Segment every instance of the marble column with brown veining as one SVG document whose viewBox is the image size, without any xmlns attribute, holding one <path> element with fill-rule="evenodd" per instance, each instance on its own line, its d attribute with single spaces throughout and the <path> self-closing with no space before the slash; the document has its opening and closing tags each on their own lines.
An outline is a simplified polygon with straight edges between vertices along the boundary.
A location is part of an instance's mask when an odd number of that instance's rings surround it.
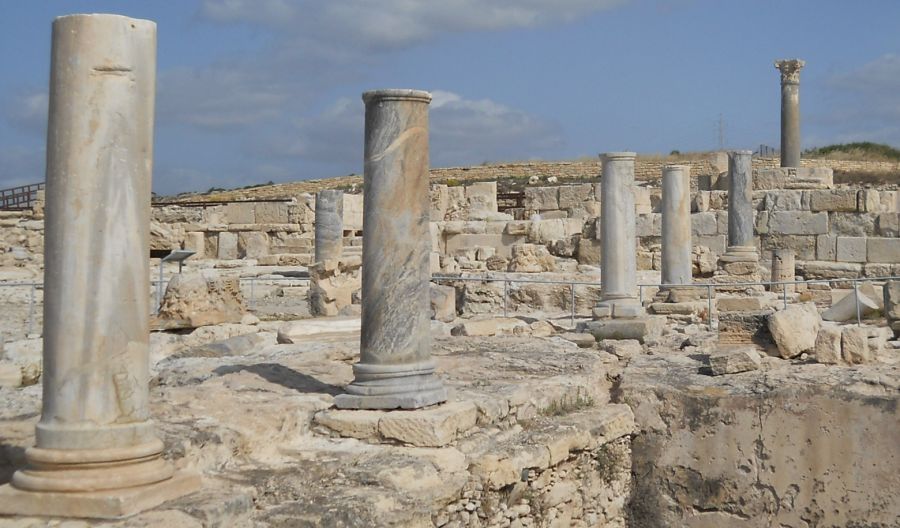
<svg viewBox="0 0 900 528">
<path fill-rule="evenodd" d="M 661 275 L 663 284 L 677 285 L 692 284 L 692 268 L 691 257 L 692 251 L 690 198 L 690 168 L 682 165 L 668 165 L 663 169 L 662 186 L 662 257 Z"/>
<path fill-rule="evenodd" d="M 429 225 L 430 208 L 429 185 L 428 108 L 432 96 L 427 92 L 412 90 L 380 90 L 363 93 L 365 112 L 364 198 L 361 354 L 359 363 L 353 365 L 354 381 L 334 400 L 337 407 L 378 409 L 417 408 L 445 401 L 447 394 L 440 379 L 435 374 L 435 365 L 431 357 L 429 286 L 430 276 L 429 262 L 431 245 Z"/>
<path fill-rule="evenodd" d="M 47 149 L 43 380 L 42 416 L 36 427 L 36 445 L 26 451 L 27 466 L 13 475 L 11 485 L 0 489 L 0 513 L 89 517 L 118 517 L 151 507 L 197 488 L 199 478 L 176 475 L 171 464 L 162 458 L 163 444 L 155 432 L 149 409 L 149 235 L 156 59 L 156 26 L 154 22 L 113 15 L 73 15 L 57 18 L 53 24 Z"/>
<path fill-rule="evenodd" d="M 775 66 L 781 74 L 781 167 L 800 167 L 801 161 L 800 108 L 799 101 L 799 81 L 800 71 L 805 65 L 805 61 L 797 59 L 775 60 Z"/>
<path fill-rule="evenodd" d="M 758 262 L 759 257 L 754 238 L 754 221 L 752 199 L 753 188 L 752 177 L 752 152 L 747 149 L 729 152 L 728 228 L 728 244 L 726 252 L 720 259 L 734 262 L 739 261 Z"/>
</svg>

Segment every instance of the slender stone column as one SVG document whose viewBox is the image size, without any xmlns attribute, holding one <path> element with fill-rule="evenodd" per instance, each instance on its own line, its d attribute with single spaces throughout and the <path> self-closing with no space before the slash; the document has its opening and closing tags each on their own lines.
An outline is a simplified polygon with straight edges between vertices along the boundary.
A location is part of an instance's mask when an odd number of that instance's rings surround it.
<svg viewBox="0 0 900 528">
<path fill-rule="evenodd" d="M 773 282 L 778 281 L 793 281 L 795 278 L 795 252 L 791 249 L 776 249 L 773 253 L 771 272 L 771 279 Z M 772 284 L 771 291 L 781 293 L 786 286 L 788 292 L 791 293 L 795 291 L 795 285 L 778 285 Z"/>
<path fill-rule="evenodd" d="M 335 401 L 337 407 L 378 409 L 417 408 L 445 401 L 447 396 L 441 381 L 434 373 L 435 365 L 431 357 L 429 286 L 430 272 L 430 220 L 428 128 L 428 105 L 432 98 L 428 92 L 411 90 L 378 90 L 364 93 L 365 111 L 364 197 L 361 359 L 353 368 L 355 379 Z"/>
<path fill-rule="evenodd" d="M 662 192 L 662 284 L 690 284 L 692 280 L 691 254 L 692 250 L 690 204 L 690 185 L 689 166 L 669 165 L 663 169 Z"/>
<path fill-rule="evenodd" d="M 342 253 L 343 239 L 343 191 L 337 190 L 323 190 L 316 193 L 315 222 L 315 262 L 339 259 Z"/>
<path fill-rule="evenodd" d="M 747 150 L 729 152 L 728 228 L 728 247 L 723 259 L 731 261 L 749 261 L 758 262 L 758 254 L 754 240 L 752 193 L 753 188 L 752 179 L 751 151 Z"/>
<path fill-rule="evenodd" d="M 46 182 L 45 284 L 42 416 L 36 428 L 36 446 L 26 450 L 27 467 L 14 474 L 11 485 L 0 490 L 0 513 L 103 517 L 127 515 L 189 492 L 199 485 L 198 478 L 173 477 L 173 467 L 161 457 L 164 445 L 155 434 L 149 411 L 149 233 L 155 85 L 156 23 L 113 15 L 74 15 L 57 18 L 53 24 Z"/>
<path fill-rule="evenodd" d="M 781 167 L 800 167 L 801 151 L 800 122 L 799 93 L 799 80 L 800 70 L 805 66 L 805 61 L 797 59 L 775 61 L 775 67 L 781 72 Z"/>
<path fill-rule="evenodd" d="M 597 308 L 608 307 L 612 317 L 639 315 L 641 311 L 637 296 L 636 261 L 635 205 L 633 192 L 634 182 L 634 166 L 635 152 L 617 152 L 602 155 L 601 198 L 601 242 L 602 246 L 601 261 L 601 298 Z"/>
</svg>

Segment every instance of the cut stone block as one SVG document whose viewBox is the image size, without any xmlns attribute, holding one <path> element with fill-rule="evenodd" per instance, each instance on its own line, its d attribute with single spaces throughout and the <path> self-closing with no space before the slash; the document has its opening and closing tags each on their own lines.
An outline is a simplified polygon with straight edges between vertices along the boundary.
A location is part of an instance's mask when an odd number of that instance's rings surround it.
<svg viewBox="0 0 900 528">
<path fill-rule="evenodd" d="M 842 262 L 859 262 L 864 263 L 867 259 L 867 237 L 837 237 L 836 246 L 836 260 Z"/>
<path fill-rule="evenodd" d="M 715 303 L 717 311 L 724 312 L 749 311 L 757 311 L 762 310 L 765 306 L 764 298 L 756 296 L 749 297 L 745 296 L 743 297 L 725 297 L 717 298 Z"/>
<path fill-rule="evenodd" d="M 775 234 L 798 235 L 816 235 L 828 233 L 828 213 L 818 213 L 799 211 L 772 211 L 769 216 L 769 232 Z"/>
<path fill-rule="evenodd" d="M 820 235 L 816 237 L 816 259 L 820 261 L 833 261 L 837 259 L 836 247 L 837 237 L 829 235 Z"/>
<path fill-rule="evenodd" d="M 900 238 L 867 238 L 867 260 L 871 263 L 900 263 Z"/>
<path fill-rule="evenodd" d="M 742 347 L 738 349 L 715 353 L 709 357 L 710 370 L 714 376 L 744 372 L 758 369 L 761 364 L 761 356 L 755 347 Z"/>
<path fill-rule="evenodd" d="M 835 325 L 823 324 L 818 332 L 815 345 L 814 356 L 817 362 L 827 364 L 840 364 L 842 361 L 842 333 L 841 328 Z"/>
<path fill-rule="evenodd" d="M 596 340 L 593 335 L 588 333 L 566 332 L 558 335 L 559 337 L 575 344 L 580 348 L 591 348 L 596 344 Z"/>
<path fill-rule="evenodd" d="M 18 365 L 10 363 L 0 363 L 0 387 L 15 388 L 20 387 L 23 381 L 22 370 Z"/>
<path fill-rule="evenodd" d="M 858 296 L 859 316 L 863 317 L 879 309 L 878 303 L 875 299 L 875 292 L 873 287 L 869 283 L 864 283 L 858 287 L 857 293 L 851 292 L 829 308 L 822 315 L 822 319 L 829 321 L 833 321 L 842 322 L 856 319 L 857 315 L 857 298 Z"/>
<path fill-rule="evenodd" d="M 378 431 L 384 437 L 420 447 L 439 447 L 444 446 L 455 440 L 458 436 L 472 428 L 476 425 L 477 415 L 477 407 L 472 401 L 452 402 L 430 408 L 404 411 L 393 411 L 384 413 L 378 424 Z"/>
<path fill-rule="evenodd" d="M 351 410 L 329 409 L 316 413 L 314 418 L 315 422 L 335 432 L 341 436 L 362 439 L 378 439 L 378 426 L 380 419 L 386 414 L 382 411 L 366 410 Z"/>
<path fill-rule="evenodd" d="M 845 326 L 842 330 L 842 356 L 845 362 L 852 364 L 861 364 L 871 362 L 872 356 L 869 348 L 868 337 L 868 329 L 864 327 L 852 326 Z"/>
<path fill-rule="evenodd" d="M 523 334 L 527 333 L 528 324 L 521 320 L 516 318 L 510 318 L 499 317 L 487 319 L 466 321 L 456 326 L 452 331 L 452 335 L 457 336 L 492 336 L 502 334 L 510 335 L 513 334 Z"/>
<path fill-rule="evenodd" d="M 857 212 L 857 199 L 858 191 L 854 189 L 832 189 L 830 190 L 809 190 L 809 198 L 810 210 L 815 212 L 824 211 Z"/>
<path fill-rule="evenodd" d="M 0 515 L 67 517 L 107 519 L 123 518 L 155 507 L 165 502 L 197 491 L 201 486 L 201 478 L 199 474 L 179 470 L 172 478 L 153 484 L 106 491 L 84 492 L 43 492 L 18 490 L 10 485 L 0 486 Z"/>
<path fill-rule="evenodd" d="M 585 329 L 592 334 L 597 340 L 612 339 L 616 340 L 631 339 L 637 340 L 642 343 L 650 339 L 659 338 L 665 326 L 666 317 L 662 316 L 648 316 L 632 319 L 614 319 L 588 322 Z"/>
<path fill-rule="evenodd" d="M 787 359 L 795 357 L 803 353 L 814 349 L 818 332 L 821 325 L 821 319 L 814 304 L 791 305 L 786 309 L 772 314 L 768 320 L 768 327 L 776 344 L 781 357 Z"/>
</svg>

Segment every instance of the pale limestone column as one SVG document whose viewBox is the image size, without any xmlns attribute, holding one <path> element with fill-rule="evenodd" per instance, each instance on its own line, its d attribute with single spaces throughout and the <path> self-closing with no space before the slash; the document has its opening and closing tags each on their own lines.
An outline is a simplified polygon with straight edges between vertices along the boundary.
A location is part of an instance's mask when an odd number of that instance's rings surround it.
<svg viewBox="0 0 900 528">
<path fill-rule="evenodd" d="M 378 409 L 417 408 L 445 401 L 447 396 L 441 381 L 435 374 L 435 365 L 431 357 L 429 286 L 430 276 L 430 199 L 429 195 L 428 106 L 432 98 L 428 92 L 411 90 L 379 90 L 362 94 L 366 107 L 365 118 L 364 197 L 361 359 L 353 368 L 355 379 L 335 401 L 337 407 Z"/>
<path fill-rule="evenodd" d="M 663 284 L 690 284 L 692 280 L 692 269 L 691 260 L 692 248 L 690 202 L 690 168 L 682 165 L 668 165 L 663 169 L 662 186 L 662 263 L 661 272 Z"/>
<path fill-rule="evenodd" d="M 598 308 L 608 307 L 612 317 L 640 315 L 641 310 L 637 297 L 635 203 L 633 194 L 635 152 L 617 152 L 602 155 L 601 194 L 601 296 Z"/>
<path fill-rule="evenodd" d="M 795 252 L 791 249 L 778 249 L 773 252 L 771 268 L 771 281 L 792 281 L 796 278 L 795 271 Z M 785 285 L 778 285 L 772 284 L 771 291 L 780 293 L 784 290 Z M 795 285 L 786 285 L 788 292 L 793 293 L 796 289 Z"/>
<path fill-rule="evenodd" d="M 799 79 L 800 71 L 805 65 L 805 61 L 797 59 L 775 60 L 775 67 L 781 72 L 781 167 L 801 167 L 800 109 L 799 104 Z"/>
<path fill-rule="evenodd" d="M 752 177 L 751 153 L 748 149 L 729 152 L 728 228 L 728 247 L 721 260 L 734 262 L 739 261 L 747 261 L 758 262 L 758 254 L 754 239 L 752 192 L 753 188 Z"/>
<path fill-rule="evenodd" d="M 341 257 L 343 244 L 343 190 L 323 190 L 316 193 L 315 220 L 315 261 L 320 262 L 327 260 L 336 260 Z"/>
<path fill-rule="evenodd" d="M 36 429 L 36 446 L 26 450 L 27 467 L 15 473 L 10 486 L 0 489 L 0 514 L 105 517 L 128 515 L 198 488 L 198 477 L 174 476 L 173 466 L 162 458 L 163 444 L 155 433 L 149 410 L 149 234 L 156 58 L 156 23 L 114 15 L 72 15 L 58 18 L 53 22 L 46 179 L 45 286 L 42 414 Z"/>
</svg>

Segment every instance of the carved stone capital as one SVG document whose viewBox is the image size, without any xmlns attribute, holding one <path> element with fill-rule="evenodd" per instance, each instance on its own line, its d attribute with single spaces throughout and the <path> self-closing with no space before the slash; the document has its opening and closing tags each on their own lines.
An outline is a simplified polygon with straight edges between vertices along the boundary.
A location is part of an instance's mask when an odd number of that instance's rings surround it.
<svg viewBox="0 0 900 528">
<path fill-rule="evenodd" d="M 777 69 L 781 71 L 781 84 L 799 84 L 799 75 L 800 71 L 805 65 L 805 61 L 798 59 L 786 59 L 784 60 L 776 60 L 774 64 Z"/>
</svg>

